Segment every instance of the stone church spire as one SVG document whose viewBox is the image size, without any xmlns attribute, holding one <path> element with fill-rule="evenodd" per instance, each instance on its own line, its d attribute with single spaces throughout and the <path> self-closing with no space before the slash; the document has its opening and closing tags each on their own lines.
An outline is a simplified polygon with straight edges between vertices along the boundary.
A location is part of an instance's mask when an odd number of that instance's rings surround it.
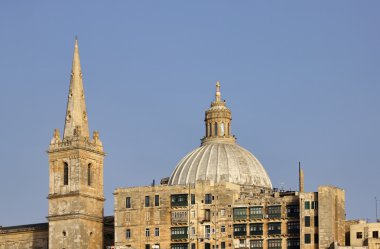
<svg viewBox="0 0 380 249">
<path fill-rule="evenodd" d="M 85 101 L 83 84 L 82 73 L 79 54 L 78 41 L 76 37 L 75 41 L 74 52 L 73 58 L 69 92 L 68 96 L 66 116 L 65 123 L 63 139 L 68 138 L 74 136 L 89 137 L 89 130 L 87 116 L 86 106 Z"/>
<path fill-rule="evenodd" d="M 206 132 L 205 137 L 201 140 L 203 145 L 212 142 L 231 143 L 235 143 L 235 137 L 231 133 L 231 113 L 230 109 L 226 106 L 226 102 L 221 99 L 221 93 L 220 88 L 221 86 L 219 81 L 217 81 L 216 84 L 215 100 L 211 104 L 210 108 L 205 112 L 205 124 Z"/>
</svg>

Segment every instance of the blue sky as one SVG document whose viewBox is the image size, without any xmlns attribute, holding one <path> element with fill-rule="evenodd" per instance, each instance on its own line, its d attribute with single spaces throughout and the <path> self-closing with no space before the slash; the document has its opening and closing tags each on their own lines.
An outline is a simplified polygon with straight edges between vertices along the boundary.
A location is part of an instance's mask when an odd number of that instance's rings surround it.
<svg viewBox="0 0 380 249">
<path fill-rule="evenodd" d="M 375 218 L 375 195 L 380 199 L 380 160 L 379 155 L 380 59 L 380 2 L 376 1 L 111 1 L 1 1 L 0 6 L 0 139 L 0 226 L 44 222 L 47 215 L 48 173 L 48 161 L 46 153 L 54 128 L 63 128 L 74 40 L 78 35 L 89 120 L 90 130 L 99 130 L 107 155 L 104 166 L 106 203 L 105 214 L 113 214 L 113 191 L 116 187 L 147 185 L 171 174 L 177 162 L 190 151 L 200 145 L 204 130 L 204 113 L 213 98 L 216 79 L 221 81 L 223 97 L 232 111 L 233 118 L 232 129 L 238 139 L 238 143 L 252 152 L 263 163 L 275 187 L 294 190 L 298 188 L 297 166 L 300 160 L 305 172 L 305 186 L 307 191 L 316 191 L 319 185 L 334 185 L 345 189 L 347 218 Z"/>
</svg>

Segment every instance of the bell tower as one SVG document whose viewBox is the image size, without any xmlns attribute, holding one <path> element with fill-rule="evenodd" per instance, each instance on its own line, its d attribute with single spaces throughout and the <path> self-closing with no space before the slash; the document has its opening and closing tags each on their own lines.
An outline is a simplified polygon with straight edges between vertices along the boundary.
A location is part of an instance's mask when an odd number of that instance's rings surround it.
<svg viewBox="0 0 380 249">
<path fill-rule="evenodd" d="M 62 140 L 58 129 L 54 129 L 54 135 L 49 146 L 48 152 L 49 162 L 49 193 L 48 197 L 49 207 L 48 219 L 49 223 L 49 249 L 67 249 L 71 248 L 80 249 L 88 248 L 99 249 L 103 249 L 103 211 L 104 205 L 103 176 L 103 162 L 105 154 L 103 150 L 102 142 L 100 141 L 98 132 L 94 131 L 91 139 L 89 135 L 88 119 L 87 115 L 79 54 L 78 43 L 76 38 L 75 43 L 67 105 L 64 130 Z"/>
</svg>

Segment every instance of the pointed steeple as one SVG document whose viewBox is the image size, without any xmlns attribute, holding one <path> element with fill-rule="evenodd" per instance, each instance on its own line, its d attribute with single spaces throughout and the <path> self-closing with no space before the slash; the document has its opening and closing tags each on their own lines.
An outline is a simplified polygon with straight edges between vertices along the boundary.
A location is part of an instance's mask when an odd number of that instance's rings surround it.
<svg viewBox="0 0 380 249">
<path fill-rule="evenodd" d="M 220 88 L 221 86 L 219 81 L 217 81 L 216 84 L 215 100 L 211 104 L 210 108 L 206 111 L 205 116 L 205 120 L 206 132 L 205 136 L 202 140 L 202 145 L 208 143 L 212 142 L 231 143 L 235 143 L 235 137 L 231 133 L 231 113 L 230 108 L 226 107 L 226 103 L 221 98 L 221 93 Z"/>
<path fill-rule="evenodd" d="M 74 136 L 89 137 L 89 130 L 88 126 L 86 106 L 85 101 L 83 84 L 79 53 L 78 42 L 77 37 L 75 40 L 74 53 L 73 58 L 71 75 L 69 92 L 68 97 L 67 107 L 64 131 L 63 139 L 68 138 Z"/>
</svg>

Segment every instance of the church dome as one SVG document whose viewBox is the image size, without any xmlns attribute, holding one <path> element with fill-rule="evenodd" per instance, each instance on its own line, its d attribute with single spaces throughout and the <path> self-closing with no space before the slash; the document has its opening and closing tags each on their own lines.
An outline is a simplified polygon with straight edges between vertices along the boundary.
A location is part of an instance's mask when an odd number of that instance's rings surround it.
<svg viewBox="0 0 380 249">
<path fill-rule="evenodd" d="M 192 151 L 188 154 L 178 163 L 169 180 L 169 185 L 177 185 L 188 184 L 206 180 L 216 183 L 223 182 L 228 182 L 243 185 L 252 185 L 265 188 L 272 188 L 270 178 L 259 160 L 247 150 L 236 144 L 235 138 L 231 133 L 231 112 L 225 105 L 225 101 L 221 101 L 220 90 L 220 85 L 217 81 L 217 88 L 215 100 L 207 111 L 205 120 L 206 126 L 206 134 L 202 141 L 201 146 Z"/>
</svg>

